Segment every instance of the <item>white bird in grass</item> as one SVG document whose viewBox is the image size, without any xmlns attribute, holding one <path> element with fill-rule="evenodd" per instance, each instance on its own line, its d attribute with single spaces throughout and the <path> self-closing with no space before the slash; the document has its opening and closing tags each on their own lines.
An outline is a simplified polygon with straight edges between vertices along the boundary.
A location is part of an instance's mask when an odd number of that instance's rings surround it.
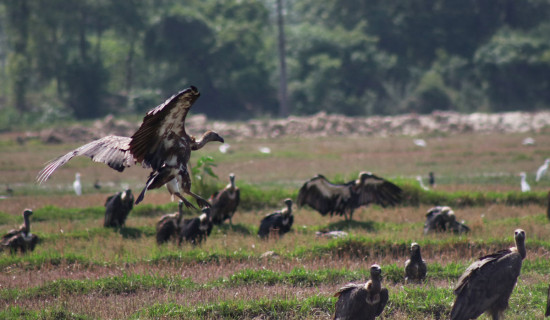
<svg viewBox="0 0 550 320">
<path fill-rule="evenodd" d="M 414 138 L 413 143 L 416 145 L 420 147 L 426 147 L 427 145 L 426 141 L 423 139 L 415 139 Z"/>
<path fill-rule="evenodd" d="M 531 191 L 531 189 L 529 185 L 526 180 L 526 174 L 525 172 L 521 172 L 520 174 L 521 178 L 521 190 L 522 192 L 526 192 Z"/>
<path fill-rule="evenodd" d="M 545 175 L 548 169 L 550 162 L 550 158 L 547 158 L 542 166 L 539 167 L 536 174 L 536 182 L 538 182 L 541 178 L 544 174 Z"/>
<path fill-rule="evenodd" d="M 80 173 L 77 172 L 75 175 L 75 180 L 73 183 L 73 187 L 75 192 L 77 196 L 80 196 L 82 193 L 82 187 L 80 179 Z"/>
<path fill-rule="evenodd" d="M 429 191 L 430 189 L 428 187 L 423 184 L 422 178 L 421 176 L 417 176 L 416 178 L 419 183 L 421 188 L 426 191 Z"/>
</svg>

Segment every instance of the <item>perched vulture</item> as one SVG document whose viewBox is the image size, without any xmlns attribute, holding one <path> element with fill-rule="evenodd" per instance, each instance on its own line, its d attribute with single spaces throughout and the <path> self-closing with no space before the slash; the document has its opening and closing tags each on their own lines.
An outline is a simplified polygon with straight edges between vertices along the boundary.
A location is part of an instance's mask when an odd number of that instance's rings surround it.
<svg viewBox="0 0 550 320">
<path fill-rule="evenodd" d="M 474 319 L 480 316 L 482 313 L 487 312 L 494 320 L 499 318 L 507 307 L 509 298 L 514 288 L 521 270 L 522 262 L 526 255 L 525 242 L 525 231 L 518 228 L 515 232 L 515 247 L 500 251 L 480 258 L 469 266 L 459 279 L 454 291 L 456 298 L 451 311 L 451 320 L 461 320 Z"/>
<path fill-rule="evenodd" d="M 239 188 L 235 184 L 235 176 L 232 172 L 229 176 L 230 182 L 224 189 L 217 192 L 213 194 L 210 198 L 212 217 L 212 222 L 217 225 L 217 224 L 221 224 L 227 219 L 229 219 L 232 225 L 232 218 L 239 204 L 240 200 L 240 192 Z"/>
<path fill-rule="evenodd" d="M 470 228 L 465 225 L 464 223 L 456 221 L 456 217 L 453 210 L 447 206 L 437 206 L 428 210 L 426 216 L 426 220 L 424 228 L 424 234 L 427 234 L 431 232 L 452 232 L 456 234 L 466 233 L 470 231 Z"/>
<path fill-rule="evenodd" d="M 198 217 L 190 219 L 184 219 L 181 229 L 179 239 L 179 243 L 185 241 L 189 242 L 194 245 L 201 244 L 203 240 L 205 241 L 210 234 L 212 230 L 213 226 L 211 219 L 210 213 L 210 208 L 203 208 L 202 211 L 203 213 Z"/>
<path fill-rule="evenodd" d="M 293 223 L 294 218 L 292 214 L 292 199 L 285 199 L 284 202 L 287 207 L 273 213 L 266 215 L 261 221 L 259 229 L 258 234 L 261 238 L 265 238 L 269 237 L 273 233 L 277 235 L 277 236 L 281 236 L 290 231 Z"/>
<path fill-rule="evenodd" d="M 30 226 L 30 217 L 33 213 L 31 209 L 25 209 L 23 212 L 24 223 L 17 229 L 13 229 L 9 231 L 2 238 L 0 244 L 2 250 L 8 248 L 9 248 L 12 254 L 16 253 L 19 249 L 23 254 L 28 250 L 33 251 L 38 241 L 38 237 L 31 233 Z"/>
<path fill-rule="evenodd" d="M 120 192 L 107 198 L 105 204 L 106 211 L 105 209 L 104 227 L 122 227 L 125 223 L 126 219 L 133 207 L 134 203 L 134 197 L 131 190 L 127 189 L 126 191 Z"/>
<path fill-rule="evenodd" d="M 381 269 L 379 265 L 375 264 L 370 267 L 371 278 L 364 284 L 358 284 L 350 283 L 340 289 L 334 296 L 339 298 L 336 303 L 334 320 L 353 320 L 358 319 L 373 320 L 381 314 L 389 299 L 388 290 L 381 286 Z"/>
<path fill-rule="evenodd" d="M 318 175 L 304 183 L 299 192 L 297 201 L 298 206 L 308 205 L 323 215 L 329 214 L 344 215 L 346 219 L 352 220 L 353 211 L 361 206 L 372 203 L 380 205 L 384 207 L 390 205 L 392 206 L 400 202 L 402 191 L 399 187 L 388 181 L 376 176 L 372 173 L 362 172 L 357 179 L 344 184 L 334 184 L 330 182 L 322 175 Z"/>
<path fill-rule="evenodd" d="M 156 242 L 160 245 L 168 241 L 172 238 L 177 239 L 180 233 L 181 227 L 181 222 L 183 215 L 183 203 L 181 200 L 178 205 L 178 211 L 174 213 L 170 214 L 166 214 L 161 217 L 157 222 L 156 227 Z"/>
<path fill-rule="evenodd" d="M 37 180 L 41 183 L 47 180 L 55 170 L 76 156 L 88 156 L 94 161 L 103 163 L 120 172 L 137 163 L 141 163 L 142 167 L 152 169 L 145 187 L 136 200 L 136 205 L 143 200 L 146 190 L 160 187 L 166 184 L 170 193 L 179 197 L 187 207 L 194 209 L 194 205 L 183 197 L 182 192 L 194 197 L 200 207 L 210 206 L 208 202 L 198 195 L 191 192 L 191 182 L 187 166 L 192 151 L 200 149 L 207 143 L 213 141 L 224 142 L 223 138 L 213 131 L 206 131 L 199 140 L 185 132 L 185 119 L 194 102 L 199 98 L 200 94 L 196 87 L 192 86 L 173 96 L 157 107 L 147 112 L 140 127 L 131 137 L 117 136 L 110 135 L 84 145 L 50 162 L 38 175 Z"/>
<path fill-rule="evenodd" d="M 411 252 L 410 257 L 405 263 L 405 282 L 422 282 L 426 278 L 427 268 L 425 261 L 422 259 L 420 247 L 418 243 L 415 242 L 411 244 L 410 251 Z"/>
</svg>

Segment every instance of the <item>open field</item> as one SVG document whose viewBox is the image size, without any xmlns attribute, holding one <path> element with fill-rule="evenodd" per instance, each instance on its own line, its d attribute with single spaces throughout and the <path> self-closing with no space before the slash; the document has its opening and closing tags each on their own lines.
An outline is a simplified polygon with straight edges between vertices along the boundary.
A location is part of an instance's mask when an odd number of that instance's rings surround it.
<svg viewBox="0 0 550 320">
<path fill-rule="evenodd" d="M 479 255 L 512 246 L 514 229 L 523 228 L 527 235 L 527 255 L 518 284 L 512 295 L 505 319 L 543 319 L 550 274 L 550 225 L 546 216 L 545 198 L 550 186 L 550 174 L 535 184 L 534 173 L 550 154 L 550 134 L 534 134 L 536 146 L 524 146 L 520 143 L 528 134 L 470 135 L 425 137 L 428 147 L 422 148 L 414 145 L 409 137 L 375 138 L 278 139 L 231 142 L 231 153 L 221 154 L 213 143 L 193 156 L 212 155 L 217 163 L 218 182 L 208 177 L 207 184 L 225 185 L 230 171 L 237 175 L 237 185 L 244 185 L 250 194 L 242 194 L 246 201 L 233 219 L 234 225 L 215 227 L 209 239 L 200 247 L 168 245 L 157 247 L 154 238 L 154 225 L 160 214 L 177 210 L 165 189 L 148 191 L 143 204 L 136 206 L 121 230 L 103 229 L 103 204 L 107 196 L 128 184 L 136 194 L 143 186 L 149 172 L 138 167 L 119 173 L 85 158 L 76 158 L 60 169 L 43 185 L 35 185 L 34 178 L 45 162 L 70 150 L 77 145 L 43 145 L 35 141 L 19 146 L 10 135 L 0 135 L 0 181 L 14 188 L 14 195 L 0 200 L 0 231 L 4 232 L 18 225 L 23 208 L 33 208 L 33 230 L 42 240 L 35 251 L 24 256 L 0 253 L 0 318 L 71 319 L 183 318 L 188 319 L 330 319 L 334 311 L 334 292 L 349 281 L 365 281 L 371 263 L 382 265 L 385 284 L 390 292 L 390 301 L 383 314 L 384 319 L 446 319 L 454 299 L 452 287 L 465 268 Z M 370 171 L 410 188 L 416 188 L 415 176 L 436 173 L 437 190 L 426 195 L 454 198 L 467 194 L 482 194 L 495 198 L 528 197 L 519 193 L 519 172 L 527 171 L 533 200 L 522 206 L 510 206 L 504 201 L 485 202 L 481 205 L 465 202 L 454 211 L 473 231 L 465 236 L 443 235 L 421 235 L 426 211 L 433 203 L 428 200 L 392 208 L 369 207 L 358 210 L 349 224 L 338 218 L 323 217 L 308 208 L 295 208 L 293 231 L 278 240 L 261 241 L 256 235 L 262 215 L 282 207 L 283 196 L 293 195 L 305 180 L 319 173 L 338 181 L 352 180 L 359 171 Z M 422 285 L 404 284 L 403 265 L 407 257 L 407 248 L 413 240 L 419 243 L 428 266 L 428 280 Z M 350 238 L 337 240 L 315 238 L 315 231 L 328 229 L 348 231 Z M 82 173 L 84 196 L 73 196 L 71 185 L 76 171 Z M 259 146 L 269 146 L 273 152 L 269 155 L 258 153 Z M 99 191 L 92 187 L 96 179 L 104 186 Z M 261 257 L 266 251 L 275 251 L 275 256 Z"/>
</svg>

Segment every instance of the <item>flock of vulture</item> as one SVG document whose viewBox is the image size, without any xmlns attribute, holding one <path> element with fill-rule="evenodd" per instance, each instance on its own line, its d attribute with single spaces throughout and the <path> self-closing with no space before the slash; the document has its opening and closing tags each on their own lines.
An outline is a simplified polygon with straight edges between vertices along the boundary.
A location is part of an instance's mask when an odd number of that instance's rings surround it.
<svg viewBox="0 0 550 320">
<path fill-rule="evenodd" d="M 225 142 L 216 132 L 208 131 L 199 138 L 187 134 L 184 126 L 186 115 L 200 94 L 196 87 L 192 86 L 173 96 L 146 114 L 140 127 L 131 137 L 109 135 L 84 145 L 50 162 L 37 176 L 38 183 L 45 182 L 55 170 L 76 156 L 86 156 L 97 162 L 101 162 L 118 171 L 137 164 L 151 171 L 143 189 L 136 199 L 129 188 L 106 199 L 104 227 L 122 227 L 132 207 L 143 200 L 147 190 L 159 188 L 165 185 L 172 196 L 177 196 L 180 200 L 177 212 L 161 216 L 156 225 L 156 240 L 159 245 L 171 240 L 180 244 L 185 241 L 194 244 L 199 244 L 207 238 L 214 224 L 221 224 L 228 220 L 231 224 L 240 200 L 240 192 L 235 183 L 235 174 L 229 174 L 230 183 L 207 200 L 192 192 L 188 164 L 191 152 L 203 148 L 209 141 Z M 508 301 L 521 270 L 522 262 L 526 255 L 525 244 L 525 232 L 519 228 L 515 233 L 515 246 L 480 258 L 469 266 L 459 279 L 454 291 L 456 298 L 451 311 L 451 320 L 475 319 L 485 312 L 497 320 L 508 306 Z M 344 216 L 346 220 L 352 220 L 354 211 L 361 206 L 376 204 L 384 207 L 399 204 L 403 191 L 394 184 L 371 173 L 361 172 L 357 179 L 344 184 L 334 184 L 320 174 L 305 182 L 298 192 L 297 206 L 309 206 L 323 215 L 335 215 Z M 370 269 L 370 278 L 365 284 L 347 284 L 338 291 L 334 319 L 374 319 L 382 313 L 389 299 L 388 290 L 381 285 L 382 268 L 375 263 Z M 290 230 L 293 224 L 292 199 L 284 199 L 285 207 L 264 217 L 260 223 L 258 234 L 261 238 L 280 237 Z M 470 231 L 465 224 L 457 221 L 454 213 L 450 207 L 438 206 L 427 211 L 424 232 L 446 232 L 461 233 Z M 23 213 L 24 223 L 20 228 L 12 230 L 3 236 L 0 244 L 2 249 L 9 248 L 10 252 L 34 250 L 39 238 L 30 232 L 30 217 L 33 211 L 27 208 Z M 412 243 L 410 249 L 410 259 L 406 261 L 404 274 L 406 282 L 422 282 L 426 278 L 427 268 L 418 243 Z M 183 219 L 183 207 L 196 209 L 195 205 L 185 198 L 184 194 L 193 198 L 202 210 L 200 216 L 189 219 Z"/>
</svg>

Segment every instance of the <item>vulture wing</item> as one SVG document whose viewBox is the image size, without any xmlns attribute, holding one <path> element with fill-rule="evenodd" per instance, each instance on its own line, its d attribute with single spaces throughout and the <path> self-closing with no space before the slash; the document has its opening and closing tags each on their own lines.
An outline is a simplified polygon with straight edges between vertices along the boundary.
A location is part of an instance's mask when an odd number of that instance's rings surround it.
<svg viewBox="0 0 550 320">
<path fill-rule="evenodd" d="M 56 169 L 63 165 L 76 156 L 89 156 L 93 161 L 105 163 L 110 167 L 120 172 L 136 163 L 136 159 L 132 155 L 129 149 L 129 145 L 131 138 L 119 136 L 107 136 L 100 139 L 93 141 L 74 150 L 48 163 L 44 169 L 39 172 L 37 179 L 39 183 L 46 181 Z"/>
<path fill-rule="evenodd" d="M 457 296 L 451 312 L 451 319 L 455 320 L 476 318 L 496 303 L 504 309 L 507 307 L 509 299 L 521 270 L 522 263 L 522 259 L 519 253 L 509 250 L 503 250 L 496 253 L 481 258 L 469 266 L 459 279 L 454 291 Z"/>
<path fill-rule="evenodd" d="M 382 288 L 380 292 L 380 300 L 378 304 L 376 306 L 375 315 L 378 316 L 382 313 L 389 299 L 389 296 L 387 288 Z"/>
<path fill-rule="evenodd" d="M 319 212 L 323 215 L 336 213 L 344 213 L 348 203 L 352 198 L 349 184 L 342 185 L 330 183 L 323 175 L 317 175 L 317 176 L 305 182 L 303 186 L 300 188 L 297 200 L 298 206 L 308 205 Z"/>
<path fill-rule="evenodd" d="M 169 98 L 164 103 L 149 111 L 144 118 L 140 127 L 133 135 L 130 144 L 130 150 L 138 162 L 143 162 L 157 170 L 162 166 L 163 159 L 158 159 L 157 155 L 162 153 L 171 147 L 170 143 L 166 138 L 169 134 L 173 133 L 180 137 L 187 136 L 184 124 L 187 114 L 195 101 L 201 95 L 196 87 L 192 86 L 183 90 Z"/>
<path fill-rule="evenodd" d="M 358 202 L 358 206 L 374 203 L 383 206 L 383 207 L 395 205 L 401 201 L 402 192 L 401 188 L 390 182 L 373 174 L 368 174 L 367 178 L 363 180 L 363 184 L 359 187 L 357 191 L 359 195 Z"/>
</svg>

